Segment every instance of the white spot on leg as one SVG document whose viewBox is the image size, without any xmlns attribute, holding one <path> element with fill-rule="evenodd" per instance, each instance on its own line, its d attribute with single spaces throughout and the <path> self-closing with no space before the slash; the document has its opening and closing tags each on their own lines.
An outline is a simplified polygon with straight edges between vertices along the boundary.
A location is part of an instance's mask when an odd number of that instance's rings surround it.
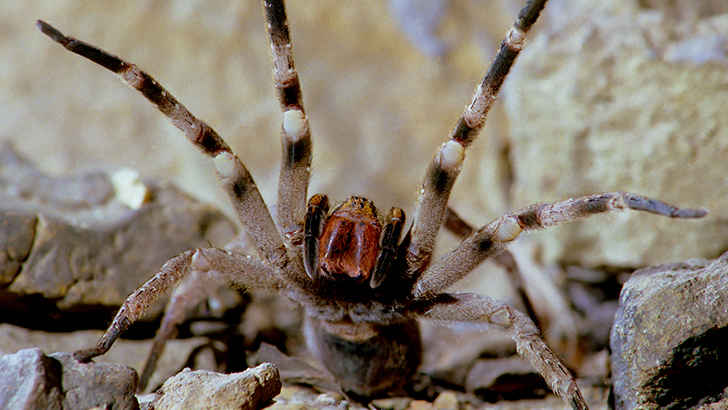
<svg viewBox="0 0 728 410">
<path fill-rule="evenodd" d="M 235 170 L 235 157 L 231 153 L 227 152 L 223 152 L 215 156 L 213 160 L 216 168 L 221 177 L 228 178 L 232 176 Z"/>
<path fill-rule="evenodd" d="M 506 35 L 506 42 L 512 49 L 521 50 L 525 42 L 526 33 L 522 30 L 514 26 L 510 29 Z"/>
<path fill-rule="evenodd" d="M 305 134 L 307 127 L 305 115 L 301 110 L 296 109 L 292 109 L 284 112 L 283 121 L 283 130 L 291 142 L 296 142 L 302 138 Z"/>
<path fill-rule="evenodd" d="M 464 147 L 456 141 L 452 140 L 443 144 L 440 150 L 440 164 L 442 168 L 447 170 L 454 169 L 458 169 L 462 164 L 464 160 Z"/>
<path fill-rule="evenodd" d="M 496 229 L 494 236 L 497 241 L 502 242 L 508 242 L 514 240 L 522 231 L 522 229 L 518 222 L 516 218 L 510 216 L 505 218 L 499 225 Z"/>
</svg>

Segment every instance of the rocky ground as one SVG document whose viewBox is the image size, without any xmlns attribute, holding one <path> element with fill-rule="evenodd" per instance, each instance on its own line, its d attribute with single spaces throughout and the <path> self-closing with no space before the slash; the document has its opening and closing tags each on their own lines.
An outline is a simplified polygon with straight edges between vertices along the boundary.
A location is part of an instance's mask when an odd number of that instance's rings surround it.
<svg viewBox="0 0 728 410">
<path fill-rule="evenodd" d="M 484 133 L 471 149 L 450 203 L 465 219 L 478 226 L 512 208 L 602 191 L 634 191 L 684 206 L 709 208 L 711 215 L 699 221 L 678 221 L 634 212 L 603 216 L 524 237 L 511 248 L 547 340 L 576 372 L 591 405 L 605 408 L 612 386 L 615 406 L 718 406 L 725 401 L 726 378 L 700 378 L 728 361 L 720 343 L 728 326 L 724 250 L 728 249 L 727 200 L 728 109 L 723 99 L 728 82 L 728 10 L 722 1 L 688 2 L 622 0 L 599 6 L 586 1 L 552 0 L 506 83 Z M 136 62 L 167 86 L 185 105 L 218 130 L 249 166 L 265 198 L 274 199 L 278 168 L 280 115 L 270 82 L 270 61 L 258 2 L 215 2 L 92 4 L 41 2 L 0 4 L 0 58 L 6 62 L 0 81 L 0 140 L 14 144 L 17 154 L 5 145 L 0 154 L 0 343 L 1 369 L 34 369 L 46 400 L 71 405 L 60 381 L 72 365 L 61 353 L 92 345 L 122 300 L 172 255 L 191 247 L 223 244 L 237 232 L 232 213 L 215 184 L 213 168 L 148 103 L 104 71 L 50 43 L 32 24 L 37 17 Z M 424 167 L 463 108 L 518 8 L 509 2 L 441 1 L 389 1 L 361 5 L 290 2 L 289 13 L 296 58 L 314 136 L 313 191 L 338 199 L 363 193 L 383 209 L 399 205 L 411 214 Z M 222 290 L 194 312 L 164 356 L 150 385 L 163 393 L 140 398 L 143 407 L 200 380 L 216 379 L 217 375 L 177 373 L 184 367 L 236 373 L 218 385 L 248 386 L 252 395 L 274 391 L 275 370 L 265 367 L 252 379 L 247 366 L 277 357 L 284 382 L 274 406 L 357 406 L 339 395 L 330 381 L 316 378 L 320 392 L 291 383 L 317 377 L 317 369 L 298 359 L 303 355 L 296 307 L 274 297 Z M 514 348 L 501 334 L 466 334 L 425 325 L 425 363 L 410 396 L 374 402 L 380 408 L 476 407 L 519 408 L 563 407 L 526 365 L 513 357 Z M 162 304 L 98 362 L 124 364 L 140 371 L 163 308 Z M 487 262 L 457 287 L 482 292 L 522 307 L 502 268 Z M 0 383 L 0 404 L 14 388 L 28 382 L 6 377 Z M 436 252 L 443 252 L 457 242 L 445 233 Z M 130 396 L 133 375 L 118 384 Z"/>
</svg>

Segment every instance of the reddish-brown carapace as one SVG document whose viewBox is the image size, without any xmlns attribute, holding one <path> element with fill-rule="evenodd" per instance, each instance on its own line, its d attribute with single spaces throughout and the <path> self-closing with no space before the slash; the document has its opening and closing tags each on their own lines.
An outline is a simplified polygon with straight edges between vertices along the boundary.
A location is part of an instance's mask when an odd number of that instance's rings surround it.
<svg viewBox="0 0 728 410">
<path fill-rule="evenodd" d="M 365 198 L 353 196 L 336 208 L 328 217 L 324 224 L 319 242 L 319 250 L 318 254 L 321 273 L 333 278 L 338 275 L 345 275 L 358 281 L 365 281 L 369 278 L 375 266 L 379 252 L 379 244 L 382 227 L 377 215 L 376 209 L 373 203 Z"/>
</svg>

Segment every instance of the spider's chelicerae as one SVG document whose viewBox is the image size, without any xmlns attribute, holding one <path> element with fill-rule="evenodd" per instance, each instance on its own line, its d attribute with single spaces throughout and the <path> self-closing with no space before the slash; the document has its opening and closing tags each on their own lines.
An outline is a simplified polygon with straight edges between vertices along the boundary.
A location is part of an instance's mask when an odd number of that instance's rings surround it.
<svg viewBox="0 0 728 410">
<path fill-rule="evenodd" d="M 137 67 L 84 42 L 68 37 L 43 21 L 37 23 L 42 32 L 71 51 L 89 59 L 114 72 L 161 110 L 195 145 L 214 160 L 220 181 L 258 253 L 250 256 L 220 248 L 193 249 L 172 258 L 153 277 L 127 298 L 108 329 L 94 348 L 77 351 L 75 357 L 84 362 L 107 352 L 115 340 L 161 296 L 191 274 L 243 288 L 260 288 L 277 291 L 303 306 L 306 315 L 305 332 L 308 347 L 337 379 L 344 390 L 366 398 L 397 391 L 407 383 L 420 364 L 422 347 L 416 319 L 494 325 L 511 333 L 520 354 L 527 358 L 559 396 L 576 408 L 587 408 L 572 375 L 539 335 L 539 331 L 529 317 L 507 305 L 482 295 L 443 292 L 485 260 L 498 254 L 523 231 L 547 227 L 594 214 L 623 209 L 633 209 L 676 218 L 697 218 L 706 215 L 705 209 L 680 209 L 640 195 L 618 192 L 597 194 L 548 204 L 538 204 L 502 216 L 478 229 L 470 229 L 448 209 L 448 198 L 463 163 L 465 152 L 483 127 L 488 113 L 502 84 L 524 44 L 526 32 L 536 21 L 547 0 L 532 0 L 523 8 L 503 41 L 495 59 L 446 142 L 441 145 L 426 170 L 413 221 L 407 230 L 404 212 L 396 207 L 381 216 L 371 201 L 355 195 L 330 210 L 327 195 L 317 194 L 307 200 L 312 148 L 308 119 L 304 111 L 298 74 L 295 69 L 283 0 L 263 0 L 274 65 L 273 76 L 283 114 L 282 129 L 283 152 L 279 183 L 276 221 L 271 215 L 247 169 L 215 130 L 193 115 L 150 76 Z M 431 263 L 431 258 L 438 231 L 442 225 L 458 231 L 465 237 L 458 247 Z M 176 322 L 176 315 L 185 299 L 183 290 L 171 301 L 160 332 L 163 337 Z M 164 338 L 158 336 L 142 380 L 147 380 L 156 357 L 161 351 Z"/>
</svg>

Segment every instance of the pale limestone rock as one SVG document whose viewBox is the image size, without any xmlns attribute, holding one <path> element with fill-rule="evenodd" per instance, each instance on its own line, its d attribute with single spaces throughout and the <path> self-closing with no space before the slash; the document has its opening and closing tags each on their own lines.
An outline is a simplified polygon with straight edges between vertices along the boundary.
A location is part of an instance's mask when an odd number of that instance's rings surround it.
<svg viewBox="0 0 728 410">
<path fill-rule="evenodd" d="M 588 222 L 573 224 L 534 236 L 543 245 L 545 261 L 561 261 L 581 265 L 638 266 L 699 256 L 715 256 L 728 246 L 728 229 L 718 222 L 728 208 L 728 185 L 725 180 L 728 164 L 724 161 L 728 142 L 728 105 L 724 104 L 728 75 L 728 62 L 715 48 L 718 39 L 724 53 L 727 47 L 728 15 L 709 15 L 698 19 L 674 20 L 659 11 L 624 7 L 621 11 L 575 7 L 554 27 L 546 29 L 530 41 L 505 87 L 504 99 L 511 124 L 514 206 L 523 206 L 535 202 L 558 200 L 594 192 L 619 190 L 638 192 L 686 207 L 707 207 L 712 213 L 702 221 L 680 221 L 634 213 L 592 218 Z M 679 55 L 687 41 L 692 54 Z"/>
<path fill-rule="evenodd" d="M 203 409 L 235 409 L 254 410 L 270 404 L 272 399 L 281 391 L 281 384 L 277 368 L 269 363 L 265 363 L 239 373 L 225 374 L 201 370 L 193 371 L 186 369 L 175 376 L 167 380 L 164 384 L 155 394 L 158 398 L 152 402 L 152 408 L 158 410 L 184 409 L 188 408 Z"/>
</svg>

